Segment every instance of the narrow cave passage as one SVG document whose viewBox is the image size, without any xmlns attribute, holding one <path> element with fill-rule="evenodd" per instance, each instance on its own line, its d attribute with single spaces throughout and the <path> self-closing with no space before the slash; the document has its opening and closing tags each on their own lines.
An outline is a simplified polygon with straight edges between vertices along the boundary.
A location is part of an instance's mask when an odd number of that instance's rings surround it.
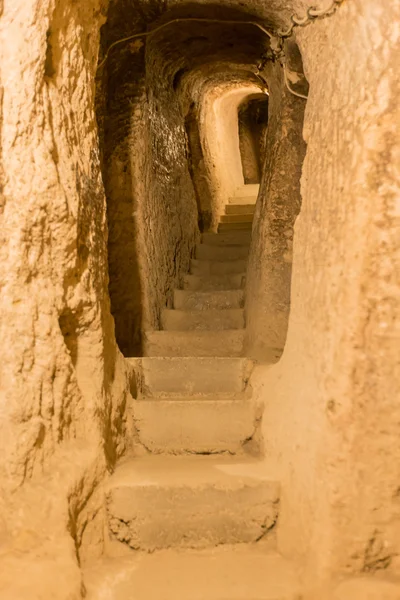
<svg viewBox="0 0 400 600">
<path fill-rule="evenodd" d="M 385 600 L 399 597 L 400 516 L 399 313 L 399 85 L 394 75 L 398 70 L 400 3 L 371 0 L 83 0 L 0 0 L 0 308 L 2 359 L 0 363 L 0 600 L 295 600 Z"/>
<path fill-rule="evenodd" d="M 268 98 L 261 94 L 257 94 L 246 98 L 241 104 L 238 109 L 239 129 L 240 151 L 241 155 L 244 184 L 259 184 L 261 179 L 261 173 L 263 165 L 264 151 L 266 140 L 265 141 L 268 121 Z"/>
<path fill-rule="evenodd" d="M 179 319 L 179 313 L 173 312 L 176 292 L 188 286 L 200 287 L 201 269 L 210 267 L 195 254 L 210 251 L 198 249 L 201 234 L 223 231 L 250 231 L 259 181 L 246 186 L 240 149 L 244 138 L 258 137 L 251 146 L 258 147 L 255 160 L 259 171 L 261 141 L 265 136 L 267 104 L 263 105 L 265 115 L 254 110 L 244 130 L 239 117 L 239 105 L 250 97 L 265 96 L 266 84 L 257 72 L 257 66 L 268 46 L 268 37 L 253 26 L 234 22 L 247 19 L 240 11 L 222 9 L 219 5 L 195 10 L 200 21 L 173 22 L 190 14 L 189 8 L 171 11 L 158 20 L 159 25 L 171 21 L 168 26 L 146 39 L 123 44 L 110 52 L 98 81 L 97 108 L 104 181 L 106 190 L 108 221 L 109 288 L 118 344 L 125 356 L 137 356 L 164 351 L 153 344 L 168 344 L 174 335 L 193 349 L 201 338 L 210 349 L 197 350 L 204 354 L 223 353 L 224 340 L 234 341 L 236 355 L 243 355 L 244 331 L 235 330 L 244 326 L 244 291 L 239 292 L 240 302 L 227 308 L 236 311 L 231 327 L 228 312 L 208 315 L 204 310 L 195 314 L 192 329 L 197 331 L 196 344 L 191 340 L 196 333 L 172 333 L 167 337 L 161 332 L 169 329 L 171 319 Z M 116 3 L 103 30 L 103 43 L 105 48 L 126 34 L 125 11 Z M 235 276 L 235 283 L 244 280 L 246 263 L 233 261 L 228 266 L 216 265 L 224 271 L 221 283 L 215 282 L 220 296 L 225 287 L 229 293 L 229 276 Z M 213 348 L 207 321 L 216 318 L 216 333 L 221 349 Z M 214 301 L 204 298 L 212 307 Z"/>
<path fill-rule="evenodd" d="M 286 264 L 277 307 L 271 305 L 271 320 L 282 305 L 289 309 L 288 254 L 296 211 L 301 163 L 301 122 L 305 101 L 289 94 L 280 64 L 271 53 L 269 37 L 246 21 L 245 13 L 215 5 L 196 7 L 196 21 L 181 19 L 194 13 L 176 9 L 160 16 L 155 32 L 144 40 L 129 41 L 110 53 L 98 80 L 97 106 L 109 227 L 109 288 L 117 341 L 135 380 L 131 410 L 134 439 L 131 456 L 112 479 L 106 516 L 111 554 L 129 549 L 144 552 L 198 548 L 206 562 L 209 549 L 222 545 L 245 544 L 240 560 L 251 561 L 263 557 L 262 546 L 253 551 L 249 543 L 272 541 L 278 517 L 278 482 L 264 481 L 250 474 L 264 456 L 261 430 L 262 408 L 253 398 L 248 381 L 254 367 L 246 335 L 247 274 L 249 257 L 254 279 L 257 275 L 257 251 L 251 250 L 253 221 L 256 214 L 254 241 L 262 248 L 266 225 L 275 227 L 269 235 L 278 246 L 271 257 L 275 271 Z M 104 48 L 126 36 L 127 14 L 116 1 L 103 32 Z M 291 197 L 281 195 L 282 185 L 269 189 L 271 178 L 291 159 L 297 170 L 289 172 Z M 236 475 L 228 473 L 239 461 L 252 486 L 243 495 Z M 265 363 L 277 362 L 283 349 L 276 343 L 264 348 L 263 359 Z M 146 495 L 160 506 L 159 515 L 150 514 L 142 502 Z M 183 493 L 174 492 L 174 509 L 168 509 L 168 496 L 177 484 Z M 123 471 L 127 483 L 121 503 L 119 477 Z M 226 565 L 220 556 L 222 571 L 237 561 L 233 554 Z M 282 133 L 283 128 L 293 132 L 288 146 Z M 288 569 L 288 590 L 295 586 L 292 571 Z M 225 476 L 213 478 L 220 468 L 228 469 Z M 150 488 L 140 483 L 141 472 L 147 478 Z M 158 500 L 151 492 L 156 481 Z M 277 152 L 282 163 L 277 168 Z M 225 507 L 227 493 L 230 507 Z"/>
</svg>

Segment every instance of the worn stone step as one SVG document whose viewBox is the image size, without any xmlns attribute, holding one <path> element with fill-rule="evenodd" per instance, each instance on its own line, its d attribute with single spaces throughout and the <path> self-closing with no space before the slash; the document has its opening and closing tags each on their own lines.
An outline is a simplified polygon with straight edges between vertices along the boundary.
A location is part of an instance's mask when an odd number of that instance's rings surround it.
<svg viewBox="0 0 400 600">
<path fill-rule="evenodd" d="M 196 249 L 196 259 L 219 261 L 244 259 L 247 260 L 249 252 L 249 246 L 241 245 L 236 246 L 232 245 L 221 246 L 209 244 L 199 244 Z"/>
<path fill-rule="evenodd" d="M 221 223 L 250 223 L 252 222 L 254 217 L 253 213 L 249 213 L 251 214 L 231 214 L 221 215 L 220 220 Z"/>
<path fill-rule="evenodd" d="M 204 292 L 202 291 L 178 290 L 174 290 L 174 308 L 182 310 L 194 310 L 203 311 L 213 309 L 223 309 L 242 308 L 244 303 L 244 290 L 236 289 L 238 290 L 221 290 Z"/>
<path fill-rule="evenodd" d="M 235 232 L 228 232 L 223 234 L 219 233 L 203 233 L 201 239 L 203 244 L 209 245 L 226 246 L 239 246 L 241 245 L 249 247 L 251 242 L 251 232 L 245 231 L 241 231 Z"/>
<path fill-rule="evenodd" d="M 227 204 L 225 207 L 225 211 L 226 215 L 244 215 L 242 214 L 254 215 L 255 209 L 255 204 Z"/>
<path fill-rule="evenodd" d="M 271 549 L 266 549 L 267 544 L 243 544 L 229 547 L 221 546 L 210 549 L 196 550 L 168 550 L 152 553 L 139 553 L 127 552 L 128 555 L 115 558 L 102 558 L 84 569 L 84 580 L 87 591 L 87 600 L 132 600 L 132 589 L 136 600 L 299 600 L 301 589 L 296 570 L 289 562 Z M 356 600 L 355 596 L 348 595 L 352 600 Z M 365 600 L 366 595 L 359 597 Z"/>
<path fill-rule="evenodd" d="M 244 288 L 242 283 L 245 277 L 245 272 L 236 274 L 224 275 L 186 275 L 183 280 L 183 286 L 185 290 L 198 291 L 210 291 L 235 290 Z"/>
<path fill-rule="evenodd" d="M 192 259 L 190 265 L 190 273 L 193 275 L 198 275 L 202 276 L 209 275 L 223 275 L 240 274 L 246 271 L 247 264 L 247 260 L 225 261 L 199 260 L 197 259 Z"/>
<path fill-rule="evenodd" d="M 205 453 L 209 454 L 227 452 L 233 454 L 243 453 L 248 445 L 249 441 L 253 439 L 258 423 L 257 419 L 258 415 L 255 404 L 249 399 L 236 399 L 232 400 L 222 399 L 211 399 L 211 394 L 200 400 L 194 400 L 193 397 L 165 399 L 164 397 L 159 398 L 138 400 L 134 402 L 133 410 L 135 427 L 140 441 L 150 452 L 161 454 Z"/>
<path fill-rule="evenodd" d="M 218 233 L 224 233 L 236 231 L 247 231 L 251 232 L 252 230 L 252 222 L 240 223 L 230 223 L 222 222 L 218 224 Z"/>
<path fill-rule="evenodd" d="M 152 455 L 131 460 L 119 466 L 106 486 L 106 504 L 110 537 L 134 549 L 151 552 L 169 548 L 205 548 L 225 544 L 249 543 L 257 541 L 267 533 L 278 519 L 279 483 L 269 477 L 264 463 L 254 460 L 217 456 L 176 456 L 172 457 Z"/>
<path fill-rule="evenodd" d="M 233 197 L 246 197 L 247 199 L 252 198 L 257 198 L 259 192 L 260 186 L 259 182 L 258 184 L 244 184 L 240 186 L 237 187 L 233 194 Z"/>
<path fill-rule="evenodd" d="M 175 356 L 192 357 L 239 357 L 243 355 L 245 329 L 238 330 L 206 331 L 148 331 L 144 333 L 143 340 L 143 350 L 144 356 L 153 357 L 171 357 Z"/>
<path fill-rule="evenodd" d="M 217 357 L 167 357 L 151 357 L 131 358 L 127 359 L 136 372 L 138 393 L 144 396 L 172 395 L 205 394 L 211 393 L 215 394 L 224 393 L 228 394 L 232 393 L 236 394 L 244 391 L 253 365 L 251 361 L 245 358 Z"/>
<path fill-rule="evenodd" d="M 257 195 L 253 195 L 251 196 L 234 196 L 229 198 L 228 203 L 230 205 L 242 205 L 255 204 L 257 200 Z"/>
<path fill-rule="evenodd" d="M 216 331 L 234 329 L 240 329 L 245 326 L 244 309 L 228 309 L 224 310 L 218 309 L 213 309 L 200 311 L 196 310 L 186 310 L 164 309 L 161 314 L 161 326 L 164 331 L 176 331 L 199 330 Z"/>
</svg>

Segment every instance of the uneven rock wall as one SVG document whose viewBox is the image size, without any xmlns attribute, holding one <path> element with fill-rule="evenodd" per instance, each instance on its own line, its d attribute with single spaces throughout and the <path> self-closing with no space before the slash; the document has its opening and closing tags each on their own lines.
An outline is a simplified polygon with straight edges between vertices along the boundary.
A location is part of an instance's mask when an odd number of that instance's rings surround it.
<svg viewBox="0 0 400 600">
<path fill-rule="evenodd" d="M 124 412 L 129 390 L 124 364 L 115 344 L 107 292 L 106 215 L 100 169 L 94 107 L 94 75 L 97 63 L 98 29 L 104 18 L 105 3 L 95 0 L 82 3 L 48 0 L 18 0 L 6 3 L 0 22 L 2 109 L 1 148 L 2 184 L 0 281 L 1 285 L 0 336 L 2 341 L 1 380 L 0 457 L 2 567 L 0 581 L 1 598 L 80 597 L 81 582 L 75 554 L 100 505 L 93 495 L 96 485 L 124 450 L 126 442 Z"/>
<path fill-rule="evenodd" d="M 252 246 L 249 262 L 246 298 L 246 319 L 247 323 L 246 338 L 247 353 L 261 360 L 268 356 L 270 348 L 282 349 L 285 342 L 290 305 L 291 266 L 292 260 L 293 226 L 301 206 L 300 189 L 301 169 L 305 151 L 305 146 L 302 136 L 302 130 L 305 101 L 294 96 L 285 88 L 281 64 L 268 62 L 263 75 L 267 81 L 270 90 L 269 103 L 269 114 L 263 171 L 254 220 Z"/>
<path fill-rule="evenodd" d="M 399 247 L 398 243 L 399 159 L 399 87 L 395 77 L 400 47 L 396 28 L 400 17 L 398 3 L 388 6 L 369 0 L 346 2 L 334 17 L 313 24 L 298 34 L 310 90 L 304 129 L 307 151 L 302 178 L 302 208 L 295 225 L 291 312 L 286 347 L 280 363 L 260 375 L 266 406 L 264 433 L 268 456 L 277 458 L 283 477 L 283 494 L 278 538 L 281 551 L 305 560 L 304 576 L 318 588 L 319 579 L 336 573 L 398 571 L 400 513 L 398 496 L 399 468 L 399 312 Z M 316 597 L 323 597 L 317 588 Z"/>
<path fill-rule="evenodd" d="M 126 356 L 140 355 L 142 332 L 149 329 L 158 329 L 160 312 L 170 301 L 173 289 L 178 286 L 183 275 L 188 272 L 190 259 L 198 237 L 198 213 L 194 190 L 188 167 L 187 140 L 183 117 L 173 85 L 173 80 L 162 50 L 158 48 L 156 38 L 144 45 L 140 40 L 124 46 L 110 56 L 102 82 L 102 89 L 98 96 L 98 118 L 105 112 L 103 146 L 103 169 L 107 198 L 109 230 L 109 288 L 118 344 Z M 110 43 L 112 31 L 104 37 Z M 138 31 L 146 26 L 137 24 Z M 119 30 L 119 37 L 124 33 Z"/>
<path fill-rule="evenodd" d="M 150 166 L 148 159 L 149 142 L 146 121 L 148 111 L 145 86 L 145 60 L 143 43 L 139 42 L 122 49 L 119 53 L 111 54 L 97 81 L 97 92 L 96 113 L 101 132 L 100 143 L 102 158 L 102 170 L 107 199 L 109 288 L 111 308 L 115 323 L 116 337 L 120 350 L 127 356 L 141 355 L 141 330 L 143 322 L 146 277 L 143 263 L 139 258 L 140 251 L 143 246 L 144 232 L 139 221 L 140 205 L 146 198 L 146 187 Z"/>
<path fill-rule="evenodd" d="M 152 303 L 153 315 L 152 326 L 158 329 L 160 309 L 172 300 L 173 289 L 181 284 L 183 275 L 188 274 L 190 261 L 199 238 L 198 219 L 198 210 L 194 188 L 188 165 L 188 140 L 178 95 L 174 89 L 176 64 L 168 60 L 168 55 L 160 37 L 154 35 L 148 43 L 146 51 L 148 97 L 149 105 L 149 122 L 151 145 L 150 153 L 151 167 L 149 200 L 143 222 L 150 224 L 147 241 L 149 288 L 158 294 Z M 174 40 L 174 29 L 168 32 Z"/>
</svg>

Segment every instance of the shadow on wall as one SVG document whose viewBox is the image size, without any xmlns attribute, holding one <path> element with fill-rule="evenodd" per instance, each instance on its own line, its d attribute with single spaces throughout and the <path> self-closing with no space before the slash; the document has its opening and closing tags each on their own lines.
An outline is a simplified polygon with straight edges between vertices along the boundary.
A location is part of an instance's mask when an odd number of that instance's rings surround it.
<svg viewBox="0 0 400 600">
<path fill-rule="evenodd" d="M 201 232 L 208 231 L 210 228 L 212 220 L 212 205 L 210 188 L 207 179 L 204 174 L 204 158 L 199 127 L 199 122 L 196 107 L 193 102 L 185 119 L 185 126 L 188 142 L 188 167 L 193 182 L 198 210 L 198 225 Z"/>
<path fill-rule="evenodd" d="M 117 343 L 124 356 L 140 356 L 142 349 L 141 331 L 142 317 L 142 290 L 139 267 L 139 257 L 137 223 L 135 217 L 135 196 L 132 190 L 132 178 L 129 157 L 124 160 L 113 160 L 112 167 L 108 171 L 105 183 L 106 190 L 113 190 L 113 201 L 107 203 L 107 212 L 109 227 L 109 238 L 108 249 L 109 271 L 111 275 L 109 282 L 109 291 L 111 302 L 111 308 L 115 323 L 115 332 Z"/>
<path fill-rule="evenodd" d="M 301 207 L 300 180 L 306 146 L 302 135 L 304 114 L 306 104 L 304 100 L 290 93 L 285 84 L 281 66 L 271 60 L 266 62 L 263 72 L 263 77 L 267 83 L 270 94 L 269 99 L 269 117 L 267 133 L 265 140 L 264 162 L 259 194 L 256 207 L 253 229 L 253 237 L 247 276 L 246 313 L 247 322 L 246 335 L 246 351 L 248 355 L 261 361 L 270 359 L 271 353 L 281 355 L 285 345 L 289 318 L 291 295 L 292 257 L 294 229 L 295 222 Z M 285 42 L 285 50 L 288 71 L 296 80 L 305 81 L 300 52 L 293 41 Z"/>
<path fill-rule="evenodd" d="M 244 184 L 256 184 L 260 183 L 265 143 L 265 138 L 268 121 L 268 96 L 264 94 L 255 94 L 247 97 L 240 105 L 238 109 L 239 143 L 242 165 Z"/>
</svg>

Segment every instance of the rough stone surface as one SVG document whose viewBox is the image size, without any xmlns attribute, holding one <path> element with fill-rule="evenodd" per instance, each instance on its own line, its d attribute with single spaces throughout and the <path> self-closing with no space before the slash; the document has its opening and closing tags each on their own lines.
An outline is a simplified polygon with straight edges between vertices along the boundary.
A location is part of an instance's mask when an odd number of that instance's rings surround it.
<svg viewBox="0 0 400 600">
<path fill-rule="evenodd" d="M 139 556 L 105 560 L 85 571 L 85 582 L 88 592 L 88 600 L 96 600 L 103 597 L 110 597 L 114 600 L 131 600 L 133 588 L 137 600 L 180 600 L 251 600 L 296 600 L 300 598 L 297 574 L 291 565 L 279 556 L 258 545 L 249 547 L 232 547 L 198 551 L 164 551 L 153 554 L 141 554 Z"/>
<path fill-rule="evenodd" d="M 257 432 L 261 417 L 260 412 L 251 401 L 240 397 L 227 399 L 226 395 L 219 398 L 216 393 L 202 396 L 191 396 L 183 399 L 180 397 L 167 399 L 159 398 L 136 401 L 134 405 L 134 421 L 140 442 L 152 453 L 163 454 L 183 454 L 187 453 L 208 454 L 224 453 L 235 454 L 244 453 L 249 447 L 254 454 L 258 441 L 250 445 Z"/>
<path fill-rule="evenodd" d="M 254 218 L 253 243 L 249 261 L 247 288 L 246 317 L 248 326 L 246 336 L 246 352 L 262 360 L 270 347 L 283 347 L 285 342 L 290 305 L 291 270 L 294 221 L 300 209 L 300 176 L 305 147 L 302 137 L 302 130 L 305 101 L 290 94 L 285 87 L 281 65 L 268 64 L 265 70 L 265 77 L 270 86 L 269 119 L 267 131 L 264 169 Z"/>
<path fill-rule="evenodd" d="M 145 335 L 144 344 L 144 355 L 149 357 L 154 356 L 178 356 L 217 357 L 227 357 L 225 356 L 238 357 L 243 356 L 244 348 L 244 330 L 223 330 L 215 332 L 195 330 L 197 331 L 177 331 L 171 332 L 159 331 L 149 332 Z"/>
<path fill-rule="evenodd" d="M 399 551 L 399 512 L 398 495 L 399 467 L 399 333 L 398 156 L 399 88 L 392 76 L 397 68 L 400 47 L 397 26 L 400 14 L 398 4 L 385 5 L 359 0 L 345 3 L 335 16 L 304 29 L 298 37 L 310 86 L 304 129 L 307 151 L 302 177 L 302 209 L 295 225 L 291 312 L 286 347 L 279 365 L 260 376 L 260 384 L 269 395 L 263 422 L 268 454 L 276 457 L 282 473 L 283 492 L 278 543 L 285 553 L 305 560 L 304 578 L 318 588 L 318 580 L 338 571 L 349 573 L 393 572 L 398 569 L 395 558 Z"/>
<path fill-rule="evenodd" d="M 174 332 L 168 340 L 157 330 L 162 309 L 172 306 L 173 290 L 182 285 L 195 291 L 205 283 L 201 276 L 185 276 L 200 236 L 198 227 L 214 231 L 225 202 L 247 204 L 246 189 L 214 203 L 209 155 L 192 152 L 205 131 L 201 108 L 216 95 L 245 86 L 265 87 L 257 74 L 261 54 L 269 51 L 268 40 L 251 26 L 179 24 L 144 42 L 136 40 L 113 49 L 95 84 L 100 26 L 109 18 L 102 35 L 102 55 L 111 42 L 173 16 L 190 15 L 260 19 L 270 27 L 288 25 L 290 15 L 315 5 L 313 0 L 253 0 L 246 5 L 234 1 L 219 7 L 209 0 L 187 5 L 179 1 L 113 0 L 107 13 L 108 0 L 0 0 L 0 181 L 1 191 L 0 330 L 2 343 L 0 425 L 0 597 L 9 600 L 79 600 L 85 593 L 79 566 L 101 554 L 105 541 L 102 484 L 133 438 L 129 416 L 137 390 L 134 376 L 117 348 L 109 295 L 119 345 L 125 354 L 141 353 L 143 330 L 145 352 L 238 355 L 243 352 L 243 332 L 217 332 L 218 340 L 199 332 Z M 294 228 L 293 271 L 291 276 L 293 222 L 299 207 L 300 120 L 285 117 L 304 101 L 291 99 L 284 90 L 279 64 L 267 65 L 260 74 L 270 86 L 271 136 L 256 212 L 248 282 L 249 348 L 259 348 L 260 358 L 278 357 L 285 341 L 291 293 L 291 307 L 285 351 L 277 367 L 256 369 L 251 382 L 267 409 L 262 423 L 267 453 L 282 481 L 278 548 L 301 565 L 305 598 L 373 596 L 395 598 L 399 568 L 399 383 L 398 129 L 399 3 L 348 0 L 331 16 L 296 32 L 310 89 L 302 135 L 308 147 L 301 178 L 302 206 Z M 250 530 L 247 500 L 237 512 L 242 541 L 264 532 L 259 512 Z M 239 274 L 207 281 L 224 289 L 243 289 L 243 273 Z M 279 173 L 279 155 L 292 133 L 298 140 L 287 147 L 296 159 Z M 239 234 L 229 222 L 216 245 Z M 209 540 L 233 540 L 235 532 L 229 528 Z M 337 577 L 353 577 L 331 592 Z M 260 498 L 257 492 L 248 500 L 253 508 Z M 272 115 L 284 116 L 282 129 Z M 267 569 L 263 586 L 268 599 Z M 218 490 L 213 479 L 209 497 Z M 222 492 L 217 502 L 227 508 Z M 295 85 L 297 68 L 289 74 Z M 256 466 L 265 476 L 267 465 Z M 97 91 L 97 129 L 94 108 Z"/>
<path fill-rule="evenodd" d="M 400 600 L 400 584 L 399 580 L 394 580 L 389 578 L 379 577 L 361 577 L 345 581 L 337 586 L 332 596 L 332 600 Z"/>
<path fill-rule="evenodd" d="M 279 498 L 279 484 L 270 480 L 258 462 L 238 462 L 220 457 L 159 457 L 153 456 L 129 461 L 119 467 L 110 482 L 107 493 L 107 510 L 109 518 L 110 536 L 136 550 L 153 551 L 172 547 L 201 548 L 227 544 L 254 542 L 262 537 L 274 526 L 277 517 Z"/>
<path fill-rule="evenodd" d="M 104 22 L 106 3 L 94 0 L 82 3 L 47 0 L 19 0 L 1 4 L 0 37 L 1 69 L 1 185 L 0 336 L 2 340 L 0 426 L 0 537 L 1 541 L 0 596 L 5 599 L 40 598 L 80 598 L 82 588 L 77 556 L 85 554 L 86 534 L 101 512 L 101 499 L 95 495 L 96 487 L 124 450 L 126 444 L 125 427 L 125 407 L 129 393 L 126 367 L 116 347 L 107 291 L 106 215 L 94 111 L 94 76 L 96 68 L 100 25 Z M 101 535 L 90 551 L 101 552 Z"/>
</svg>

